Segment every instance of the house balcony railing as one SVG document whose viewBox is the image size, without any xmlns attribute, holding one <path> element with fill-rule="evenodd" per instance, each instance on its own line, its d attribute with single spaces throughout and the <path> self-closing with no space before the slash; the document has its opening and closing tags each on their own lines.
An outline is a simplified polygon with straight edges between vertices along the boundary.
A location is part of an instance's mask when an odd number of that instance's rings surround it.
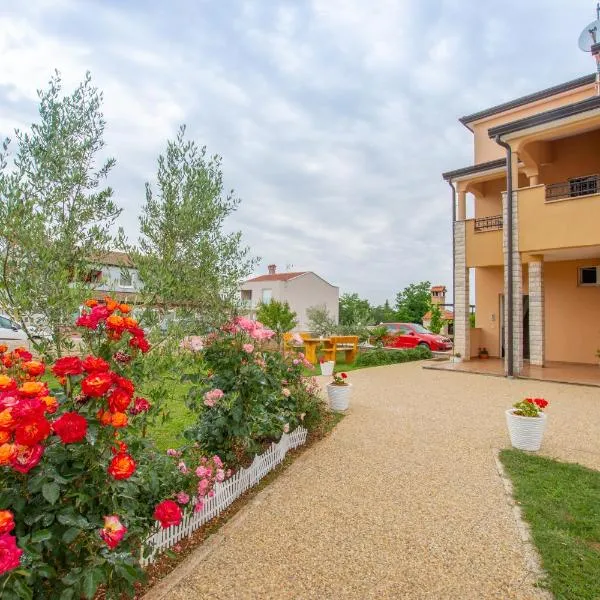
<svg viewBox="0 0 600 600">
<path fill-rule="evenodd" d="M 503 228 L 503 215 L 496 215 L 494 216 L 482 217 L 474 219 L 474 232 L 480 232 L 500 230 Z"/>
<path fill-rule="evenodd" d="M 591 195 L 599 193 L 600 189 L 600 175 L 590 175 L 571 179 L 567 181 L 549 185 L 546 186 L 545 201 L 549 202 L 568 198 L 572 198 Z"/>
</svg>

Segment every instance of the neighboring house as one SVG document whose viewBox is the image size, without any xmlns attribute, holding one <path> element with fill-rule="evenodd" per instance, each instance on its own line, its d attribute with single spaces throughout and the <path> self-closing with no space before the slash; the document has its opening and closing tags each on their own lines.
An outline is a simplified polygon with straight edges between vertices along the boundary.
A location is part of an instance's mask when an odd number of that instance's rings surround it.
<svg viewBox="0 0 600 600">
<path fill-rule="evenodd" d="M 96 268 L 89 273 L 89 281 L 93 284 L 95 289 L 93 295 L 98 298 L 102 298 L 107 295 L 111 296 L 118 300 L 126 302 L 135 302 L 137 296 L 142 287 L 142 283 L 137 270 L 134 266 L 128 254 L 121 252 L 110 252 L 96 260 Z"/>
<path fill-rule="evenodd" d="M 433 286 L 431 289 L 431 305 L 438 305 L 440 308 L 443 321 L 443 325 L 440 334 L 445 335 L 453 335 L 453 323 L 454 315 L 453 311 L 448 309 L 449 306 L 446 302 L 446 287 L 442 285 L 438 286 Z M 431 324 L 432 313 L 429 311 L 423 316 L 423 326 L 429 328 Z"/>
<path fill-rule="evenodd" d="M 240 293 L 241 299 L 245 304 L 250 317 L 255 317 L 257 308 L 260 303 L 267 303 L 274 299 L 280 302 L 288 302 L 289 306 L 297 315 L 298 323 L 294 331 L 303 331 L 308 330 L 308 318 L 305 311 L 309 308 L 317 305 L 324 306 L 337 324 L 339 316 L 339 288 L 330 284 L 312 271 L 276 273 L 276 265 L 268 265 L 268 274 L 249 279 L 240 286 Z"/>
<path fill-rule="evenodd" d="M 596 350 L 600 347 L 600 141 L 600 97 L 595 92 L 595 75 L 588 75 L 461 118 L 460 122 L 474 134 L 474 164 L 443 174 L 444 179 L 451 184 L 454 207 L 455 349 L 467 358 L 476 355 L 478 347 L 485 346 L 491 356 L 505 356 L 505 370 L 508 375 L 520 374 L 524 359 L 542 367 L 547 361 L 594 363 Z M 469 329 L 469 273 L 472 268 L 474 272 L 476 312 L 476 329 Z M 475 197 L 472 218 L 467 218 L 467 193 Z"/>
</svg>

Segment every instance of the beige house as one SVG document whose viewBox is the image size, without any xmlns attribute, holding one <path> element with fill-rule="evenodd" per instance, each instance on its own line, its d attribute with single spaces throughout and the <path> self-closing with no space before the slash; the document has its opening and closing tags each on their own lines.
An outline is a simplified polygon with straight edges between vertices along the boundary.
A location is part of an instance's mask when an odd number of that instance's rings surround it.
<svg viewBox="0 0 600 600">
<path fill-rule="evenodd" d="M 454 315 L 452 310 L 449 310 L 449 306 L 446 302 L 446 286 L 440 285 L 431 287 L 431 304 L 436 305 L 440 307 L 441 315 L 443 322 L 442 329 L 440 330 L 440 334 L 448 336 L 453 334 L 453 327 L 452 327 Z M 423 316 L 423 326 L 429 329 L 431 324 L 432 314 L 430 310 Z"/>
<path fill-rule="evenodd" d="M 308 319 L 306 312 L 308 308 L 316 306 L 324 306 L 337 324 L 339 316 L 339 288 L 330 284 L 313 272 L 309 271 L 276 273 L 276 265 L 268 265 L 268 273 L 249 279 L 240 286 L 240 296 L 248 311 L 249 316 L 253 318 L 260 303 L 267 303 L 274 299 L 280 302 L 288 302 L 289 306 L 297 315 L 298 323 L 294 331 L 308 331 Z"/>
<path fill-rule="evenodd" d="M 507 375 L 520 374 L 527 360 L 531 366 L 545 366 L 547 361 L 594 364 L 600 343 L 600 137 L 600 96 L 596 94 L 595 75 L 589 75 L 465 116 L 459 120 L 473 133 L 474 164 L 443 174 L 444 179 L 452 186 L 454 226 L 455 328 L 455 349 L 466 358 L 476 355 L 478 347 L 485 346 L 491 356 L 503 357 Z M 469 328 L 470 274 L 474 273 L 476 313 L 476 328 Z M 466 214 L 469 198 L 473 206 L 472 214 Z"/>
</svg>

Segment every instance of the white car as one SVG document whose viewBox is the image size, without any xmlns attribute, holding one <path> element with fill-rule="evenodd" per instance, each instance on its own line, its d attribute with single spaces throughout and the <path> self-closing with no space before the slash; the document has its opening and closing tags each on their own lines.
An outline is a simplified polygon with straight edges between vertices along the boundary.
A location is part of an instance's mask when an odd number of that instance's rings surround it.
<svg viewBox="0 0 600 600">
<path fill-rule="evenodd" d="M 18 324 L 13 321 L 6 315 L 0 313 L 0 344 L 6 344 L 10 351 L 17 347 L 21 347 L 30 348 L 30 344 L 25 332 Z"/>
</svg>

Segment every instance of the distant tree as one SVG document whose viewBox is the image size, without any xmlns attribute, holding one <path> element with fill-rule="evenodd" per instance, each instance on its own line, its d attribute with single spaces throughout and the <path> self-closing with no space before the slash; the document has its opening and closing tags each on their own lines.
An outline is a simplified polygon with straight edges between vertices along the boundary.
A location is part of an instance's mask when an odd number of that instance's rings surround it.
<svg viewBox="0 0 600 600">
<path fill-rule="evenodd" d="M 259 305 L 256 318 L 275 332 L 275 338 L 280 348 L 282 344 L 283 334 L 293 329 L 297 323 L 297 314 L 290 309 L 288 302 L 281 302 L 273 300 L 268 303 L 262 303 Z"/>
<path fill-rule="evenodd" d="M 143 283 L 144 304 L 164 312 L 177 306 L 190 323 L 196 322 L 200 329 L 210 329 L 228 317 L 236 303 L 239 284 L 251 271 L 256 261 L 249 254 L 249 249 L 242 245 L 241 232 L 225 233 L 225 221 L 237 208 L 240 202 L 233 192 L 225 193 L 220 155 L 208 156 L 206 147 L 199 148 L 194 141 L 185 140 L 185 127 L 181 126 L 175 139 L 168 141 L 165 153 L 159 156 L 156 185 L 146 184 L 146 201 L 140 217 L 140 236 L 137 247 L 129 250 Z"/>
<path fill-rule="evenodd" d="M 368 300 L 360 298 L 357 293 L 345 293 L 340 297 L 339 304 L 339 319 L 340 325 L 365 325 L 371 322 L 372 317 L 370 304 Z"/>
<path fill-rule="evenodd" d="M 386 298 L 385 304 L 372 308 L 372 323 L 374 324 L 394 322 L 398 320 L 396 311 L 391 307 L 389 302 Z"/>
<path fill-rule="evenodd" d="M 29 132 L 15 131 L 17 150 L 12 166 L 8 162 L 9 139 L 5 141 L 0 157 L 0 306 L 22 325 L 37 351 L 52 357 L 70 349 L 69 328 L 80 306 L 94 285 L 89 276 L 93 258 L 97 258 L 117 245 L 111 231 L 121 211 L 112 200 L 112 189 L 104 184 L 108 174 L 115 163 L 114 159 L 103 157 L 105 122 L 102 111 L 102 93 L 93 86 L 89 72 L 73 92 L 63 97 L 61 75 L 57 72 L 50 80 L 48 89 L 38 92 L 40 120 L 32 125 Z M 51 342 L 39 342 L 32 334 L 31 326 L 49 331 Z"/>
<path fill-rule="evenodd" d="M 318 306 L 309 307 L 306 312 L 309 321 L 308 323 L 309 329 L 314 335 L 321 336 L 328 336 L 335 330 L 336 324 L 325 305 L 316 305 Z"/>
<path fill-rule="evenodd" d="M 430 310 L 431 314 L 431 318 L 429 327 L 430 331 L 434 333 L 439 334 L 443 327 L 445 322 L 440 306 L 437 304 L 432 304 Z"/>
<path fill-rule="evenodd" d="M 396 307 L 398 315 L 399 322 L 421 323 L 425 314 L 429 311 L 431 295 L 430 289 L 431 285 L 429 281 L 424 281 L 419 283 L 409 285 L 402 291 L 397 294 L 396 301 Z"/>
</svg>

